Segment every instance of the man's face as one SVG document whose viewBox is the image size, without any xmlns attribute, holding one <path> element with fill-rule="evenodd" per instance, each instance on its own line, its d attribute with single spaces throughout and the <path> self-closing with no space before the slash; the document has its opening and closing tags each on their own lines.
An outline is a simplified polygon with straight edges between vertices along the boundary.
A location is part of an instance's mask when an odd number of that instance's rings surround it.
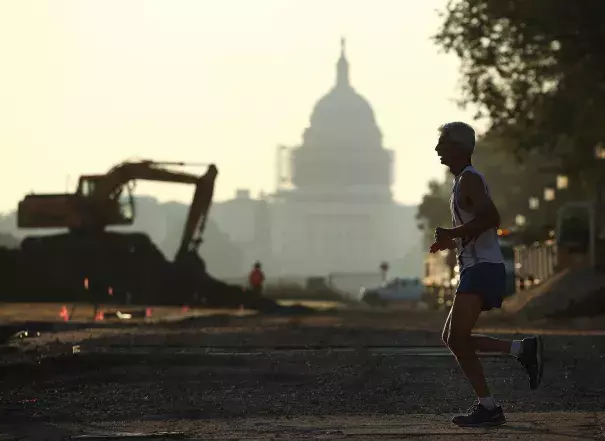
<svg viewBox="0 0 605 441">
<path fill-rule="evenodd" d="M 445 165 L 449 167 L 453 166 L 467 159 L 467 156 L 461 147 L 454 142 L 448 139 L 447 135 L 441 135 L 435 150 L 440 158 L 440 162 Z"/>
</svg>

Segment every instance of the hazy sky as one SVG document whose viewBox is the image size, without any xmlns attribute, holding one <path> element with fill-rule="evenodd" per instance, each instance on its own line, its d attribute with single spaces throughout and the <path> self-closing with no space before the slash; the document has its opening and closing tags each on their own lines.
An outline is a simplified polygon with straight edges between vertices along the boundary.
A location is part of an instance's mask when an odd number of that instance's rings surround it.
<svg viewBox="0 0 605 441">
<path fill-rule="evenodd" d="M 26 192 L 72 192 L 81 173 L 102 173 L 118 162 L 132 157 L 193 162 L 215 162 L 219 169 L 215 200 L 229 199 L 237 188 L 250 188 L 255 196 L 261 190 L 269 192 L 275 189 L 275 151 L 278 144 L 298 145 L 314 105 L 333 85 L 341 35 L 346 38 L 352 85 L 372 104 L 387 147 L 396 153 L 396 183 L 393 189 L 397 201 L 418 203 L 430 178 L 443 176 L 443 170 L 433 152 L 437 126 L 448 120 L 469 120 L 473 112 L 459 110 L 454 101 L 459 95 L 458 60 L 440 53 L 430 40 L 440 21 L 435 9 L 443 9 L 447 0 L 97 0 L 4 0 L 0 1 L 0 144 L 3 154 L 0 211 L 13 210 Z M 137 194 L 152 194 L 163 200 L 190 200 L 192 189 L 178 185 L 138 183 Z"/>
</svg>

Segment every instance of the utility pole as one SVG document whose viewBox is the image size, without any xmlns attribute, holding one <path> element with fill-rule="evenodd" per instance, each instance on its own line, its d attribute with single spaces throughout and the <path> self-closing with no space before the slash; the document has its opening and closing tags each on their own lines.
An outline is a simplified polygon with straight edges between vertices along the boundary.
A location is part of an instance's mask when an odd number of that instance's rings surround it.
<svg viewBox="0 0 605 441">
<path fill-rule="evenodd" d="M 603 165 L 605 161 L 605 148 L 601 142 L 595 146 L 596 176 L 595 185 L 596 183 L 595 194 L 594 219 L 594 231 L 591 238 L 592 242 L 591 247 L 591 263 L 595 269 L 599 267 L 603 264 L 603 253 L 601 244 L 602 240 L 602 223 L 601 219 L 602 213 L 602 199 L 604 182 L 603 175 L 605 172 Z"/>
</svg>

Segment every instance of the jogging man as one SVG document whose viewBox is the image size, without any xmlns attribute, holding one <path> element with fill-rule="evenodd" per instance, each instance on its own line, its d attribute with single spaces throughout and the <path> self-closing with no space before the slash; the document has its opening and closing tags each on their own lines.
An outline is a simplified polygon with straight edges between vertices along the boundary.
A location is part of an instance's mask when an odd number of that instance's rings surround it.
<svg viewBox="0 0 605 441">
<path fill-rule="evenodd" d="M 451 309 L 445 323 L 442 336 L 444 342 L 456 358 L 461 368 L 477 395 L 478 402 L 469 409 L 469 414 L 454 417 L 452 422 L 460 426 L 472 426 L 500 425 L 506 421 L 503 411 L 492 396 L 487 386 L 482 367 L 476 352 L 496 352 L 510 354 L 518 360 L 528 375 L 531 390 L 537 388 L 542 378 L 542 341 L 539 335 L 512 341 L 498 339 L 471 333 L 481 312 L 501 307 L 505 291 L 506 277 L 502 253 L 499 246 L 497 232 L 500 222 L 500 216 L 490 196 L 489 189 L 483 177 L 470 163 L 475 145 L 475 131 L 468 125 L 461 122 L 451 122 L 439 128 L 440 135 L 436 150 L 442 164 L 446 165 L 454 176 L 453 190 L 450 200 L 453 228 L 436 228 L 434 242 L 430 249 L 432 253 L 448 249 L 456 249 L 460 271 L 460 280 Z"/>
</svg>

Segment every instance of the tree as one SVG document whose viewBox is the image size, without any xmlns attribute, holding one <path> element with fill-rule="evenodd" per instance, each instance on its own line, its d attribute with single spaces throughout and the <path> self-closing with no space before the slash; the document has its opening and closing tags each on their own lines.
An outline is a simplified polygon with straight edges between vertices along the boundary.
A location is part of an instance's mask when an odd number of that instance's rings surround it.
<svg viewBox="0 0 605 441">
<path fill-rule="evenodd" d="M 424 195 L 421 203 L 419 204 L 416 218 L 424 223 L 419 224 L 419 228 L 424 230 L 427 236 L 432 236 L 434 229 L 440 226 L 448 226 L 451 222 L 451 218 L 449 204 L 449 200 L 451 188 L 446 185 L 446 182 L 440 182 L 436 180 L 431 180 L 428 185 L 429 189 L 428 193 Z"/>
<path fill-rule="evenodd" d="M 502 227 L 510 227 L 515 225 L 515 219 L 517 215 L 522 214 L 530 221 L 535 221 L 541 223 L 552 223 L 556 205 L 563 199 L 561 193 L 555 201 L 541 204 L 541 208 L 550 205 L 549 210 L 529 212 L 529 198 L 534 197 L 542 198 L 545 187 L 554 187 L 556 182 L 556 175 L 550 172 L 540 170 L 542 165 L 548 162 L 539 152 L 529 152 L 524 154 L 524 160 L 518 162 L 508 147 L 512 141 L 492 133 L 486 135 L 478 140 L 473 160 L 474 164 L 487 180 L 492 198 L 500 213 Z"/>
<path fill-rule="evenodd" d="M 602 22 L 605 12 L 605 2 L 601 0 L 534 0 L 530 1 L 476 0 L 449 0 L 442 25 L 435 36 L 435 42 L 446 51 L 456 53 L 461 60 L 464 81 L 462 103 L 473 103 L 480 106 L 478 117 L 489 117 L 491 131 L 515 140 L 510 146 L 516 153 L 540 150 L 556 157 L 560 169 L 580 180 L 590 178 L 585 172 L 588 165 L 593 165 L 594 145 L 605 138 L 602 122 L 605 117 L 605 29 Z"/>
</svg>

